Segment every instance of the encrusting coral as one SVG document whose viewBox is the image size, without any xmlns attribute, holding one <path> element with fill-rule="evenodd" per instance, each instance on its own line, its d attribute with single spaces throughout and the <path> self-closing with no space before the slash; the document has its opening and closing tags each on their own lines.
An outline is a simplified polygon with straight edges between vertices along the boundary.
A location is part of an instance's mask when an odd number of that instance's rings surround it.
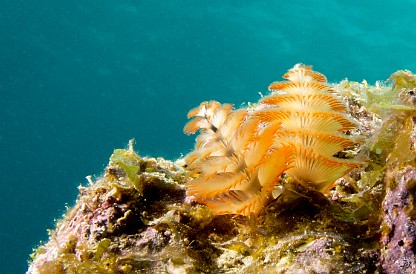
<svg viewBox="0 0 416 274">
<path fill-rule="evenodd" d="M 416 273 L 416 212 L 415 208 L 416 164 L 416 76 L 408 71 L 398 71 L 390 76 L 391 86 L 381 82 L 373 85 L 344 80 L 337 84 L 328 84 L 323 75 L 312 71 L 310 67 L 297 65 L 284 76 L 289 81 L 272 83 L 272 93 L 246 109 L 233 109 L 232 105 L 206 102 L 189 113 L 191 120 L 185 128 L 186 133 L 201 132 L 196 141 L 196 149 L 183 158 L 173 162 L 160 158 L 141 157 L 133 149 L 133 142 L 125 149 L 115 149 L 102 176 L 89 180 L 88 186 L 79 186 L 79 195 L 75 205 L 66 212 L 49 233 L 49 240 L 34 250 L 27 274 L 60 273 L 272 273 Z"/>
<path fill-rule="evenodd" d="M 345 134 L 346 131 L 352 131 L 358 127 L 358 123 L 346 116 L 346 105 L 337 97 L 333 88 L 327 84 L 326 76 L 313 71 L 311 67 L 299 64 L 282 76 L 289 81 L 272 83 L 268 88 L 274 93 L 261 99 L 255 108 L 234 110 L 231 104 L 222 105 L 215 101 L 205 102 L 189 112 L 188 118 L 193 118 L 184 128 L 185 133 L 190 134 L 200 129 L 201 133 L 196 140 L 195 150 L 186 156 L 187 169 L 191 171 L 190 176 L 194 178 L 187 185 L 187 195 L 194 195 L 196 200 L 205 204 L 218 214 L 258 215 L 263 206 L 271 199 L 272 193 L 281 182 L 283 173 L 294 178 L 299 182 L 320 191 L 325 191 L 332 187 L 335 181 L 353 169 L 362 165 L 360 161 L 349 159 L 343 159 L 333 156 L 348 148 L 352 148 L 362 141 L 358 137 Z"/>
</svg>

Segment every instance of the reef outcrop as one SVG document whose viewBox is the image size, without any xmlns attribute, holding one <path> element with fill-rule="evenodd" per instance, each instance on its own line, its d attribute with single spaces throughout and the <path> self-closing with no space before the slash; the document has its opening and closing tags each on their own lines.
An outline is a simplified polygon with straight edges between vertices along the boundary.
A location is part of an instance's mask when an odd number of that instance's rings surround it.
<svg viewBox="0 0 416 274">
<path fill-rule="evenodd" d="M 364 137 L 365 141 L 359 155 L 366 158 L 367 164 L 353 170 L 338 180 L 333 188 L 323 193 L 293 180 L 284 181 L 278 193 L 255 217 L 229 214 L 219 215 L 206 206 L 185 193 L 190 172 L 184 167 L 184 160 L 170 161 L 160 158 L 141 157 L 134 150 L 132 141 L 126 149 L 115 149 L 103 174 L 95 179 L 88 177 L 89 185 L 79 187 L 79 194 L 74 207 L 68 209 L 62 219 L 57 221 L 55 229 L 49 232 L 49 240 L 38 247 L 33 252 L 27 273 L 237 273 L 414 273 L 416 269 L 416 216 L 415 212 L 416 152 L 415 147 L 416 135 L 414 127 L 416 78 L 410 71 L 398 71 L 390 77 L 391 84 L 378 83 L 373 86 L 346 80 L 330 86 L 347 107 L 347 115 L 360 123 L 356 134 Z"/>
</svg>

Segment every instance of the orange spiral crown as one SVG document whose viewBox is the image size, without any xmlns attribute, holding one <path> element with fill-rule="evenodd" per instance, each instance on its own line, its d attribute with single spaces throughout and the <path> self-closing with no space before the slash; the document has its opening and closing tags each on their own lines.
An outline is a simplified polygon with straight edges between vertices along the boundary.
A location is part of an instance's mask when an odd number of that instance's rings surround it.
<svg viewBox="0 0 416 274">
<path fill-rule="evenodd" d="M 252 214 L 257 215 L 263 207 L 272 197 L 271 193 L 280 183 L 283 172 L 293 177 L 299 182 L 320 191 L 327 191 L 336 180 L 363 163 L 350 159 L 341 159 L 333 156 L 347 148 L 352 147 L 362 141 L 344 132 L 357 128 L 358 124 L 346 116 L 346 106 L 336 95 L 332 87 L 327 84 L 325 75 L 312 71 L 312 67 L 298 64 L 282 77 L 289 81 L 271 83 L 269 88 L 272 92 L 269 96 L 262 98 L 255 109 L 235 109 L 229 104 L 221 104 L 215 101 L 205 102 L 188 112 L 188 118 L 193 118 L 184 128 L 184 133 L 191 134 L 202 131 L 196 139 L 195 150 L 188 154 L 185 159 L 191 180 L 186 185 L 188 195 L 193 195 L 197 201 L 205 204 L 217 214 L 238 214 L 248 216 Z"/>
</svg>

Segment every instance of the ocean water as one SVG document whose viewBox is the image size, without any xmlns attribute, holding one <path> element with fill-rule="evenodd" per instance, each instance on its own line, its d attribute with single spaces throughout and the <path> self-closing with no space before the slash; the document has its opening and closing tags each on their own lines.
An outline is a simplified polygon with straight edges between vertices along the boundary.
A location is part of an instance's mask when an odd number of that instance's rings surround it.
<svg viewBox="0 0 416 274">
<path fill-rule="evenodd" d="M 203 101 L 213 99 L 239 105 L 259 100 L 259 92 L 266 94 L 268 84 L 276 80 L 295 64 L 300 62 L 312 65 L 334 82 L 347 78 L 357 81 L 365 79 L 370 83 L 388 78 L 390 74 L 399 69 L 416 70 L 416 23 L 414 19 L 415 1 L 324 1 L 189 1 L 112 1 L 0 0 L 0 238 L 0 267 L 2 273 L 23 273 L 27 268 L 28 255 L 40 240 L 47 240 L 47 228 L 53 228 L 54 220 L 62 215 L 66 206 L 74 205 L 78 185 L 87 185 L 86 175 L 100 175 L 114 149 L 126 146 L 130 138 L 135 138 L 137 151 L 142 155 L 176 159 L 192 149 L 194 139 L 182 133 L 188 110 Z"/>
</svg>

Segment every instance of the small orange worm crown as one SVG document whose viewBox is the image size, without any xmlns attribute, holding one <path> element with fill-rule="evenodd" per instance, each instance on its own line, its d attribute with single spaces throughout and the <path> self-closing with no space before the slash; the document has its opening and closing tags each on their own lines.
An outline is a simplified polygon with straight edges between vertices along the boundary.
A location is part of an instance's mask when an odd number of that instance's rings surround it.
<svg viewBox="0 0 416 274">
<path fill-rule="evenodd" d="M 263 97 L 254 109 L 235 109 L 229 104 L 221 104 L 215 101 L 205 102 L 188 112 L 188 118 L 193 118 L 184 128 L 184 133 L 193 134 L 200 129 L 200 134 L 196 139 L 195 149 L 185 157 L 186 165 L 192 179 L 186 185 L 188 195 L 193 195 L 197 201 L 205 204 L 217 214 L 258 215 L 262 208 L 272 197 L 271 193 L 281 182 L 283 173 L 293 177 L 298 182 L 319 191 L 325 191 L 332 187 L 335 181 L 363 163 L 352 159 L 343 159 L 333 156 L 346 149 L 357 145 L 362 140 L 344 133 L 358 127 L 357 123 L 346 116 L 346 106 L 336 95 L 332 87 L 328 85 L 325 76 L 312 70 L 310 66 L 298 64 L 287 72 L 283 77 L 289 81 L 271 83 L 269 88 L 272 92 L 269 96 Z"/>
</svg>

